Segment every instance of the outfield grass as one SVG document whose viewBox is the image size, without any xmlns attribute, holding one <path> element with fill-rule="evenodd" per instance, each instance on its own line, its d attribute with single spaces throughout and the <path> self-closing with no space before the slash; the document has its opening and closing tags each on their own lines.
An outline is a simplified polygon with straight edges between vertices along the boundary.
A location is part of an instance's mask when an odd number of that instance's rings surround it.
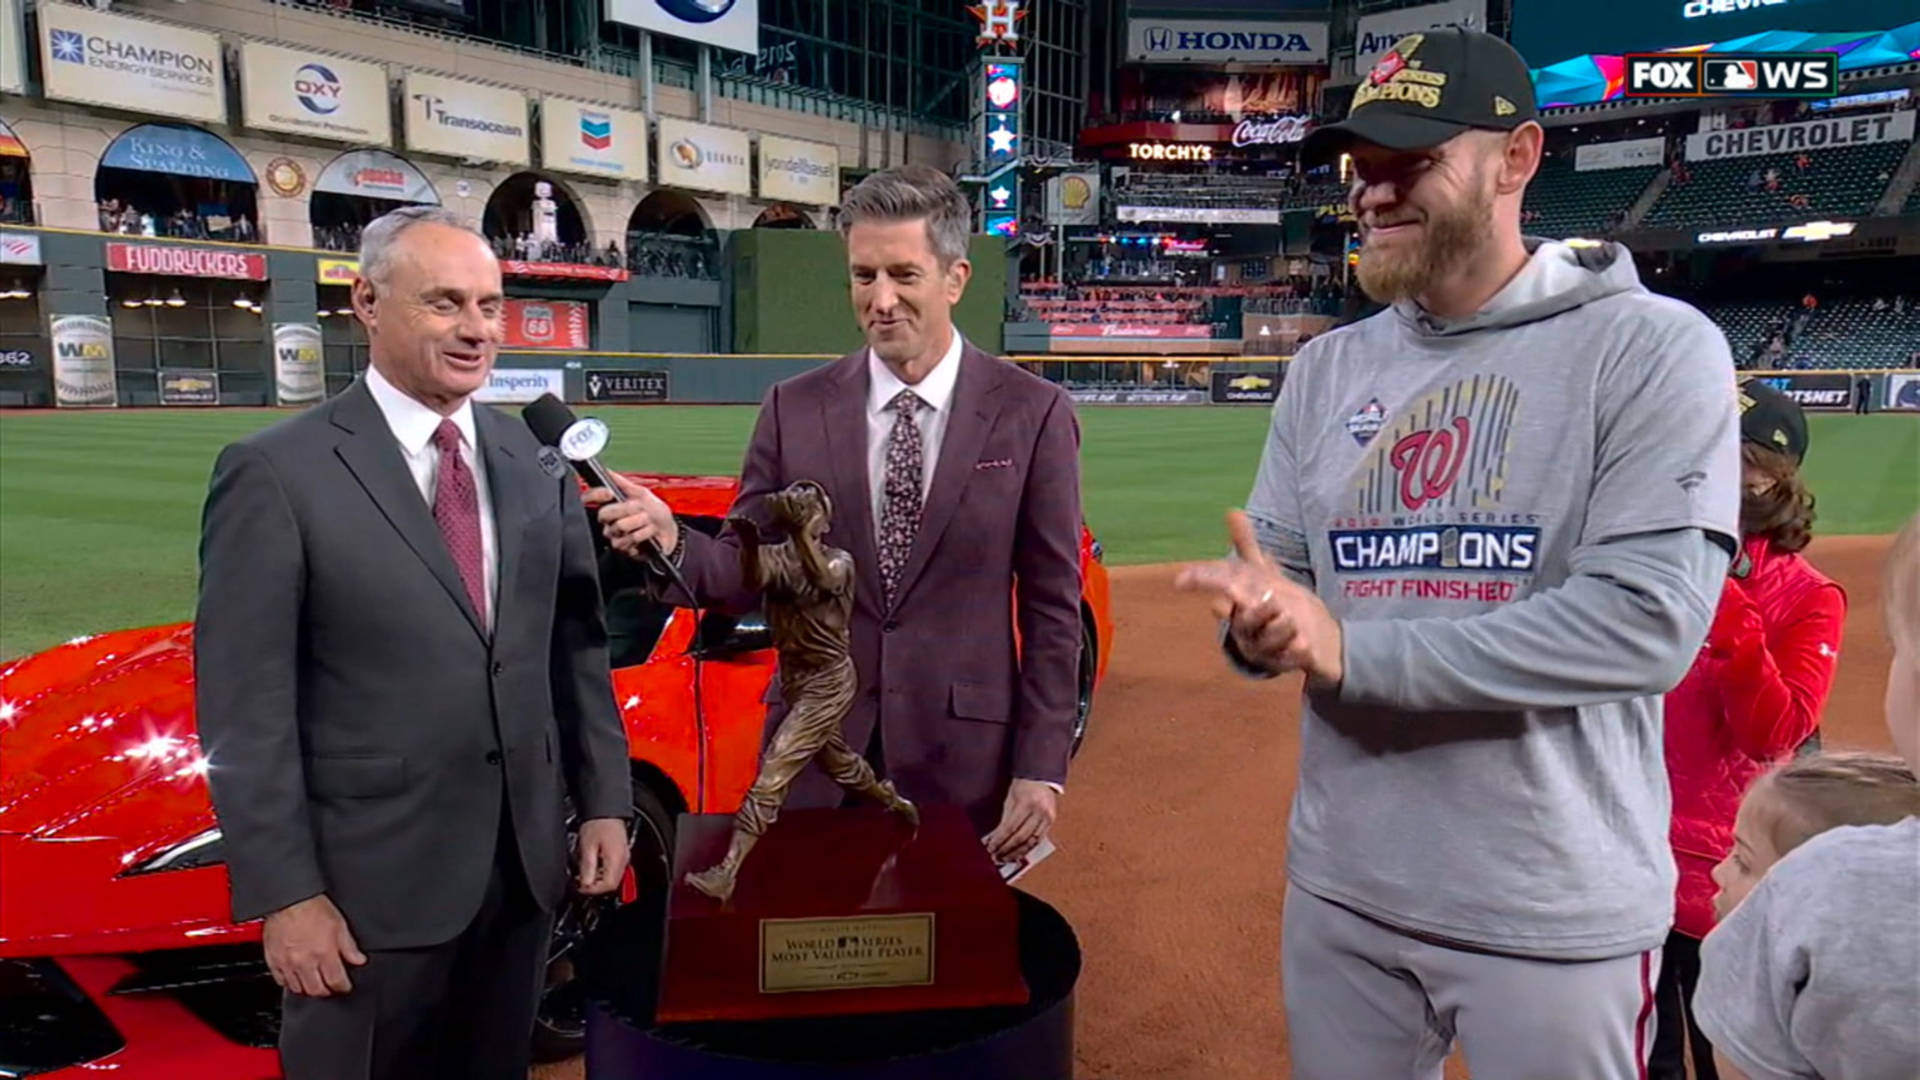
<svg viewBox="0 0 1920 1080">
<path fill-rule="evenodd" d="M 212 460 L 224 442 L 277 420 L 277 412 L 246 410 L 131 410 L 64 414 L 0 414 L 0 659 L 37 650 L 79 633 L 189 618 L 195 589 L 199 513 Z M 1089 407 L 1082 410 L 1084 497 L 1088 518 L 1115 565 L 1208 557 L 1224 549 L 1223 511 L 1245 499 L 1263 442 L 1267 415 L 1263 409 Z M 1920 416 L 1814 415 L 1808 474 L 1819 501 L 1819 533 L 1890 533 L 1919 500 Z M 753 407 L 624 407 L 599 410 L 615 432 L 607 460 L 615 468 L 664 472 L 733 473 L 755 417 Z"/>
</svg>

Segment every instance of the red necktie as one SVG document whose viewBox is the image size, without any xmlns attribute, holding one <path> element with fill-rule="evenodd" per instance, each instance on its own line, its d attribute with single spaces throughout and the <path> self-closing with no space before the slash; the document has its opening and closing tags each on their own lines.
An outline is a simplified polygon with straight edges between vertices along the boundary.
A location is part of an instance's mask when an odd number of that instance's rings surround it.
<svg viewBox="0 0 1920 1080">
<path fill-rule="evenodd" d="M 459 427 L 450 419 L 444 419 L 435 432 L 432 440 L 441 453 L 432 510 L 444 540 L 464 580 L 469 597 L 483 626 L 487 623 L 484 552 L 475 478 L 460 452 L 463 439 Z"/>
</svg>

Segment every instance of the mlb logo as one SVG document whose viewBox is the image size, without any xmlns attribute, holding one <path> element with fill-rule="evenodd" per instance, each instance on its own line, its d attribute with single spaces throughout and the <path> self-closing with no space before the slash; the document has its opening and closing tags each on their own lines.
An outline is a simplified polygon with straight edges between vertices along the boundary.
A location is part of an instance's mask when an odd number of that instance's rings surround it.
<svg viewBox="0 0 1920 1080">
<path fill-rule="evenodd" d="M 1703 88 L 1710 93 L 1721 93 L 1751 91 L 1760 89 L 1760 66 L 1756 59 L 1706 59 L 1704 63 Z"/>
</svg>

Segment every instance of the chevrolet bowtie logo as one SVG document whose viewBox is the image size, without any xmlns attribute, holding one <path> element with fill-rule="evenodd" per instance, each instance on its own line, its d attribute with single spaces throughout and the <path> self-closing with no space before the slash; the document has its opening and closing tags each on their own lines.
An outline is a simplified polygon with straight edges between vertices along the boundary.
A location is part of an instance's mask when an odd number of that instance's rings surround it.
<svg viewBox="0 0 1920 1080">
<path fill-rule="evenodd" d="M 1264 389 L 1272 385 L 1272 380 L 1266 377 L 1255 374 L 1247 374 L 1231 380 L 1228 385 L 1231 389 L 1252 391 Z"/>
</svg>

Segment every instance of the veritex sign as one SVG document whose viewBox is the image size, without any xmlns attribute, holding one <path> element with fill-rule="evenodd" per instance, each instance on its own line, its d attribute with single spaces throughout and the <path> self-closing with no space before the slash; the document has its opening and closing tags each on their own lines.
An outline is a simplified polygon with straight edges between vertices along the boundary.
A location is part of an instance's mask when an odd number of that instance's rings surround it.
<svg viewBox="0 0 1920 1080">
<path fill-rule="evenodd" d="M 110 242 L 106 246 L 108 269 L 117 272 L 249 280 L 265 280 L 268 274 L 265 255 L 198 247 Z"/>
</svg>

